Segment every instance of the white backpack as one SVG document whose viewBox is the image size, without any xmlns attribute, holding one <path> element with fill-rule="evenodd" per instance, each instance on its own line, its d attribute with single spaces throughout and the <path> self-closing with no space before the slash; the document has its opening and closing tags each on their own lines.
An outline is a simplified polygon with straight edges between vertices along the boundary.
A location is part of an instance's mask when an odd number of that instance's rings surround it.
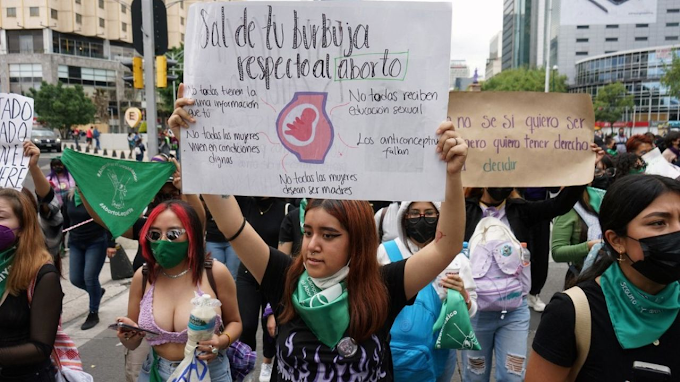
<svg viewBox="0 0 680 382">
<path fill-rule="evenodd" d="M 477 303 L 480 311 L 499 311 L 504 313 L 516 309 L 521 305 L 523 298 L 529 291 L 531 285 L 530 264 L 523 261 L 521 244 L 509 228 L 500 219 L 493 217 L 485 217 L 478 224 L 469 242 L 469 249 L 472 274 L 476 284 L 478 297 Z"/>
</svg>

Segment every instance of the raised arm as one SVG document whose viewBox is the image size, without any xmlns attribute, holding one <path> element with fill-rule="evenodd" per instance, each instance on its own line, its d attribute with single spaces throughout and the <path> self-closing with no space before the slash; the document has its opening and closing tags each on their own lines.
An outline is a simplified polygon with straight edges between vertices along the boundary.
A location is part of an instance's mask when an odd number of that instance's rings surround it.
<svg viewBox="0 0 680 382">
<path fill-rule="evenodd" d="M 461 177 L 461 172 L 465 162 L 468 148 L 465 142 L 453 128 L 453 123 L 449 121 L 441 124 L 436 132 L 440 135 L 437 152 L 441 155 L 441 159 L 447 162 L 445 201 L 442 203 L 438 225 L 435 238 L 432 242 L 407 260 L 405 267 L 404 284 L 406 297 L 410 299 L 429 283 L 433 281 L 453 260 L 462 248 L 465 228 L 465 209 L 464 196 Z"/>
<path fill-rule="evenodd" d="M 198 195 L 192 194 L 182 194 L 181 196 L 182 200 L 188 203 L 197 213 L 205 231 L 206 225 L 206 214 L 204 206 Z M 169 160 L 176 166 L 176 170 L 173 175 L 173 184 L 178 190 L 182 190 L 181 169 L 181 164 L 175 159 L 173 158 Z"/>
<path fill-rule="evenodd" d="M 34 182 L 35 190 L 36 194 L 42 199 L 48 195 L 51 188 L 49 183 L 38 164 L 40 156 L 40 149 L 30 141 L 26 141 L 23 143 L 24 155 L 29 157 L 29 171 Z"/>
</svg>

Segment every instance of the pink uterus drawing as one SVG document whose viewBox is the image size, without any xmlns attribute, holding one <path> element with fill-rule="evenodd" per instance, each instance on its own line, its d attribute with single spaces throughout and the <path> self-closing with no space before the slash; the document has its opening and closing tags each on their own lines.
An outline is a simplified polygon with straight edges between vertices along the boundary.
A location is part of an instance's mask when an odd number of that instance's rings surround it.
<svg viewBox="0 0 680 382">
<path fill-rule="evenodd" d="M 300 162 L 322 164 L 324 160 L 332 145 L 334 137 L 334 129 L 325 109 L 327 97 L 327 92 L 296 92 L 291 101 L 282 109 L 276 121 L 277 134 L 284 147 L 295 155 Z"/>
</svg>

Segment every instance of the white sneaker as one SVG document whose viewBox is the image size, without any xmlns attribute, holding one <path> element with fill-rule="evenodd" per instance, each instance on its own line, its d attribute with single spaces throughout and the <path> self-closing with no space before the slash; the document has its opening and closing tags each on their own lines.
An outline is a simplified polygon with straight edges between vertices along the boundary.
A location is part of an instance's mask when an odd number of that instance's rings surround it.
<svg viewBox="0 0 680 382">
<path fill-rule="evenodd" d="M 540 298 L 540 296 L 536 295 L 528 295 L 528 300 L 527 298 L 528 305 L 529 307 L 534 309 L 534 311 L 539 312 L 543 312 L 546 306 L 546 305 Z"/>
<path fill-rule="evenodd" d="M 269 382 L 272 374 L 273 368 L 272 363 L 262 363 L 261 365 L 261 369 L 259 377 L 259 381 L 262 382 Z"/>
</svg>

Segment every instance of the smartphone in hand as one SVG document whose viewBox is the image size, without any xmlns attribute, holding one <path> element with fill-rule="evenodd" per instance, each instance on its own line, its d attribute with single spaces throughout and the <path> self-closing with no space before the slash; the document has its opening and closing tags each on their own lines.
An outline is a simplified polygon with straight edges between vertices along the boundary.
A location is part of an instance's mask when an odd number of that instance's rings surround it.
<svg viewBox="0 0 680 382">
<path fill-rule="evenodd" d="M 159 333 L 149 330 L 137 327 L 120 322 L 117 322 L 108 326 L 109 329 L 116 330 L 121 329 L 121 331 L 126 332 L 141 332 L 156 336 L 160 334 Z"/>
</svg>

